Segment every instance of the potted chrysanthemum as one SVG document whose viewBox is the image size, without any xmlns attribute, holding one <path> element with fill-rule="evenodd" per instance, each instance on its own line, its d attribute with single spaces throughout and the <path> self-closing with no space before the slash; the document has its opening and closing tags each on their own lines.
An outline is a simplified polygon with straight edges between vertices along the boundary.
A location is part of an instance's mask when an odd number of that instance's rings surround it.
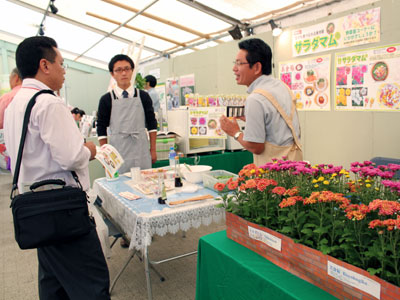
<svg viewBox="0 0 400 300">
<path fill-rule="evenodd" d="M 259 167 L 252 164 L 246 166 L 240 171 L 238 179 L 231 179 L 225 184 L 217 184 L 214 188 L 220 191 L 228 190 L 232 192 L 222 194 L 223 203 L 219 205 L 227 210 L 227 233 L 229 237 L 264 256 L 293 273 L 320 286 L 340 298 L 345 298 L 343 288 L 332 288 L 332 279 L 340 269 L 331 265 L 345 266 L 352 271 L 357 270 L 358 274 L 385 286 L 382 290 L 383 300 L 386 296 L 386 286 L 390 284 L 400 294 L 400 210 L 400 182 L 394 179 L 395 172 L 400 170 L 400 165 L 376 166 L 372 162 L 353 163 L 349 172 L 341 167 L 328 164 L 312 166 L 308 163 L 283 160 L 277 160 Z M 263 238 L 267 241 L 262 241 L 261 235 L 250 237 L 257 230 L 264 230 L 282 240 L 281 250 L 266 247 L 268 236 Z M 377 291 L 364 294 L 359 291 L 352 296 L 377 296 Z M 328 278 L 326 288 L 322 284 L 324 277 Z M 312 257 L 301 257 L 305 252 Z M 363 290 L 356 283 L 352 286 Z M 290 258 L 294 258 L 294 262 L 286 262 Z"/>
</svg>

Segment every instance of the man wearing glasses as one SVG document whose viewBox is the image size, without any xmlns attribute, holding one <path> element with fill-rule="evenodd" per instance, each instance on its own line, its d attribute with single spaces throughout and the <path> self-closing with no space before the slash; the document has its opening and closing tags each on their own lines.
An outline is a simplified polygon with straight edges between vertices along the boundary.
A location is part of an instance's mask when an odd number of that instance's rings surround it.
<svg viewBox="0 0 400 300">
<path fill-rule="evenodd" d="M 295 105 L 295 101 L 291 91 L 283 82 L 271 76 L 272 64 L 272 50 L 262 39 L 250 38 L 239 43 L 239 51 L 234 62 L 233 70 L 237 84 L 247 86 L 249 95 L 246 100 L 245 109 L 245 116 L 241 118 L 246 122 L 245 129 L 242 133 L 236 119 L 231 120 L 224 116 L 220 118 L 221 127 L 228 135 L 233 137 L 247 150 L 253 153 L 254 163 L 259 166 L 271 161 L 274 158 L 280 159 L 285 156 L 292 160 L 302 160 L 300 144 L 300 127 Z M 281 109 L 280 111 L 275 104 Z"/>
<path fill-rule="evenodd" d="M 97 132 L 100 145 L 107 144 L 107 129 L 108 127 L 109 144 L 113 145 L 123 157 L 124 163 L 118 172 L 122 173 L 127 172 L 133 167 L 139 167 L 142 169 L 149 169 L 156 160 L 156 144 L 157 122 L 155 118 L 152 101 L 147 92 L 134 88 L 131 83 L 134 67 L 134 63 L 130 57 L 126 55 L 120 54 L 113 57 L 109 64 L 109 70 L 111 75 L 115 80 L 117 85 L 114 89 L 102 96 L 99 102 L 97 126 Z M 150 139 L 150 148 L 149 145 L 149 140 L 147 136 L 146 129 L 148 130 Z"/>
<path fill-rule="evenodd" d="M 37 98 L 31 113 L 20 167 L 21 171 L 18 181 L 18 191 L 29 191 L 29 186 L 34 182 L 50 179 L 63 179 L 68 187 L 77 185 L 70 171 L 75 171 L 78 176 L 84 190 L 88 190 L 90 186 L 89 169 L 89 160 L 93 159 L 96 154 L 96 146 L 91 142 L 85 143 L 65 103 L 58 97 L 53 94 L 41 94 Z M 109 300 L 109 272 L 94 225 L 92 230 L 87 234 L 72 240 L 52 245 L 37 248 L 38 263 L 39 297 L 42 300 L 65 299 Z M 6 110 L 4 126 L 5 139 L 11 159 L 11 172 L 15 170 L 25 111 L 28 103 L 34 94 L 41 90 L 60 90 L 64 82 L 65 71 L 63 58 L 57 47 L 57 43 L 51 38 L 43 36 L 34 36 L 26 39 L 17 46 L 16 53 L 16 64 L 23 80 L 22 86 Z"/>
</svg>

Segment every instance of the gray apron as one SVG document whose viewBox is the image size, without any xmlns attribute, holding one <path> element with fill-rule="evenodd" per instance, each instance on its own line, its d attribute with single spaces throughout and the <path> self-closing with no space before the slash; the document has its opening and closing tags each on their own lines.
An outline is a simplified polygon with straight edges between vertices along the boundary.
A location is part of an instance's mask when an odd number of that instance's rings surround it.
<svg viewBox="0 0 400 300">
<path fill-rule="evenodd" d="M 149 146 L 149 142 L 145 126 L 145 115 L 139 91 L 136 89 L 137 97 L 129 98 L 124 98 L 118 99 L 114 97 L 114 91 L 110 92 L 112 105 L 109 129 L 109 143 L 116 148 L 123 158 L 124 162 L 119 171 L 120 174 L 130 171 L 130 168 L 135 167 L 139 167 L 142 169 L 148 169 L 152 167 Z"/>
</svg>

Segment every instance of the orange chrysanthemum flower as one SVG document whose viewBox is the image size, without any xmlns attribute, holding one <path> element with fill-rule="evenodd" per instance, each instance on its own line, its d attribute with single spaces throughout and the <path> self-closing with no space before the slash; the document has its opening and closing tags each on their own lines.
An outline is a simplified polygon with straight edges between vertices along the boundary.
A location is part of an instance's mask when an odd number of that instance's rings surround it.
<svg viewBox="0 0 400 300">
<path fill-rule="evenodd" d="M 214 185 L 214 189 L 220 192 L 222 192 L 225 188 L 225 184 L 223 183 L 218 182 L 219 183 L 217 183 Z"/>
<path fill-rule="evenodd" d="M 284 195 L 286 191 L 286 189 L 284 187 L 278 186 L 274 188 L 274 190 L 273 188 L 271 192 L 278 195 Z"/>
<path fill-rule="evenodd" d="M 236 190 L 238 187 L 238 182 L 236 181 L 232 181 L 228 183 L 227 182 L 228 189 L 231 190 Z"/>
</svg>

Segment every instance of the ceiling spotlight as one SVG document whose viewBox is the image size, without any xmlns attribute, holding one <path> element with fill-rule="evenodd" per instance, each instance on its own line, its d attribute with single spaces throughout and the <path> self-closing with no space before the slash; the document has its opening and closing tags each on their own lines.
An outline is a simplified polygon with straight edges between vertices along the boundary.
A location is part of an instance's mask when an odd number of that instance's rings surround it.
<svg viewBox="0 0 400 300">
<path fill-rule="evenodd" d="M 40 24 L 40 25 L 39 29 L 38 34 L 41 36 L 45 35 L 45 33 L 43 29 L 43 24 Z"/>
<path fill-rule="evenodd" d="M 240 29 L 238 25 L 237 24 L 234 28 L 228 31 L 230 35 L 231 35 L 234 40 L 239 40 L 243 37 Z"/>
<path fill-rule="evenodd" d="M 58 10 L 56 6 L 54 5 L 54 1 L 56 0 L 50 0 L 50 2 L 49 6 L 51 10 L 51 11 L 53 14 L 57 14 Z"/>
<path fill-rule="evenodd" d="M 250 36 L 254 34 L 254 29 L 251 27 L 250 27 L 246 29 L 247 35 Z"/>
<path fill-rule="evenodd" d="M 271 26 L 272 30 L 272 34 L 274 37 L 278 36 L 282 33 L 282 29 L 274 22 L 275 21 L 271 19 L 269 22 L 269 23 Z"/>
</svg>

